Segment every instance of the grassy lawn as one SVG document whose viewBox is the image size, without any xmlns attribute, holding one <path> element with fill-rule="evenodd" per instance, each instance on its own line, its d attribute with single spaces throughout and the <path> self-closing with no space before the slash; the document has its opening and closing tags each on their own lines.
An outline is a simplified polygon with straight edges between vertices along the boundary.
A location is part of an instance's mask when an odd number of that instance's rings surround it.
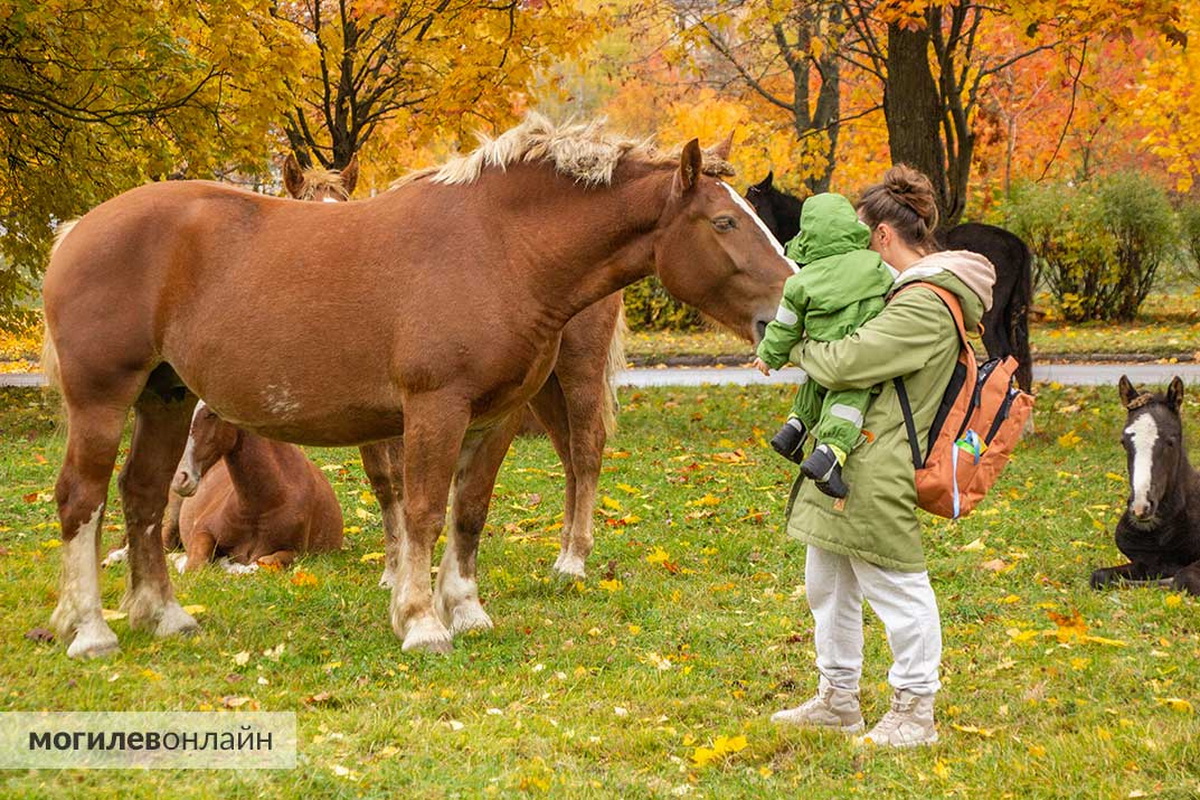
<svg viewBox="0 0 1200 800">
<path fill-rule="evenodd" d="M 546 440 L 518 441 L 501 474 L 480 558 L 481 591 L 497 630 L 460 639 L 449 657 L 402 654 L 386 620 L 387 594 L 378 588 L 381 524 L 353 450 L 313 450 L 342 500 L 351 534 L 343 554 L 302 559 L 291 571 L 233 577 L 212 569 L 175 579 L 180 602 L 204 606 L 199 637 L 159 641 L 114 622 L 123 652 L 106 662 L 71 663 L 60 644 L 34 643 L 23 634 L 46 623 L 57 597 L 58 538 L 50 494 L 63 447 L 51 410 L 35 390 L 0 392 L 0 629 L 4 642 L 1 710 L 208 710 L 229 707 L 298 713 L 301 766 L 290 772 L 10 772 L 0 775 L 2 797 L 465 797 L 488 796 L 646 797 L 930 797 L 1194 797 L 1200 794 L 1200 601 L 1156 588 L 1094 593 L 1085 583 L 1091 568 L 1120 561 L 1110 536 L 1126 493 L 1115 391 L 1041 387 L 1037 435 L 1026 442 L 987 504 L 958 525 L 929 520 L 926 542 L 944 622 L 945 650 L 939 745 L 912 753 L 857 749 L 840 735 L 776 729 L 769 713 L 807 698 L 815 686 L 811 623 L 804 600 L 802 552 L 779 525 L 792 471 L 763 443 L 789 404 L 786 386 L 625 392 L 620 431 L 610 444 L 589 578 L 571 585 L 550 580 L 561 504 L 562 471 Z M 864 712 L 871 723 L 887 708 L 887 649 L 881 625 L 868 613 Z M 105 608 L 119 605 L 126 568 L 117 565 L 101 579 Z M 119 502 L 106 519 L 106 546 L 119 540 Z M 723 755 L 706 758 L 718 738 L 727 737 Z M 1200 405 L 1189 401 L 1185 416 L 1196 421 Z"/>
</svg>

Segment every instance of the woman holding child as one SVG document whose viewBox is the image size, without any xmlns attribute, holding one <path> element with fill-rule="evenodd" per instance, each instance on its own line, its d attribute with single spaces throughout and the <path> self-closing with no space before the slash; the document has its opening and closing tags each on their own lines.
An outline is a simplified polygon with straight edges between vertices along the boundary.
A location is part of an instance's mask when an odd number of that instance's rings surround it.
<svg viewBox="0 0 1200 800">
<path fill-rule="evenodd" d="M 922 286 L 901 291 L 909 282 L 928 282 L 948 290 L 959 299 L 967 329 L 974 328 L 991 302 L 994 268 L 983 256 L 965 251 L 939 252 L 934 237 L 938 217 L 932 185 L 924 175 L 906 166 L 895 166 L 861 196 L 856 209 L 870 248 L 897 274 L 887 305 L 842 338 L 823 342 L 809 335 L 792 349 L 790 358 L 812 381 L 830 392 L 874 391 L 861 422 L 862 436 L 849 452 L 837 453 L 837 475 L 848 491 L 832 492 L 818 480 L 798 479 L 788 511 L 788 533 L 807 545 L 805 576 L 809 604 L 813 615 L 819 685 L 816 695 L 798 707 L 774 714 L 775 722 L 859 732 L 865 727 L 858 700 L 863 648 L 862 599 L 866 599 L 885 626 L 894 661 L 888 675 L 893 692 L 890 710 L 864 738 L 881 746 L 904 747 L 936 742 L 933 705 L 939 682 L 941 639 L 939 612 L 925 564 L 917 515 L 912 455 L 893 377 L 904 381 L 922 448 L 956 362 L 959 343 L 954 321 L 940 297 Z"/>
</svg>

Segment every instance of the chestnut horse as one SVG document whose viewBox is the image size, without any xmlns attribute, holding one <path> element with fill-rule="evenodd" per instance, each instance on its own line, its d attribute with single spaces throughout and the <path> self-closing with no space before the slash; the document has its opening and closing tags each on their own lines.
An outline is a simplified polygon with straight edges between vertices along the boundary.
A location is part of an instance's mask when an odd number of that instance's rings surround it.
<svg viewBox="0 0 1200 800">
<path fill-rule="evenodd" d="M 180 570 L 198 571 L 217 556 L 226 556 L 236 564 L 288 567 L 298 553 L 340 550 L 343 540 L 343 516 L 330 482 L 297 446 L 244 432 L 217 417 L 202 401 L 195 406 L 187 444 L 171 487 L 173 493 L 184 499 L 178 510 L 179 535 L 186 551 Z"/>
<path fill-rule="evenodd" d="M 489 497 L 503 452 L 491 452 L 486 431 L 508 421 L 544 385 L 557 358 L 562 329 L 573 316 L 640 278 L 656 273 L 668 291 L 754 342 L 773 316 L 784 280 L 794 268 L 733 188 L 705 173 L 702 152 L 694 139 L 674 158 L 604 134 L 596 123 L 560 129 L 532 114 L 522 124 L 440 169 L 424 171 L 376 198 L 350 203 L 313 203 L 268 197 L 207 181 L 153 183 L 127 192 L 87 213 L 56 245 L 43 284 L 47 334 L 44 367 L 62 393 L 68 424 L 67 454 L 55 489 L 64 544 L 61 592 L 52 620 L 72 657 L 116 651 L 118 641 L 101 614 L 98 559 L 106 497 L 128 409 L 136 409 L 130 452 L 118 480 L 130 546 L 129 585 L 122 604 L 132 627 L 161 635 L 193 632 L 198 626 L 174 598 L 159 533 L 169 483 L 184 448 L 195 397 L 201 396 L 222 419 L 261 435 L 302 444 L 340 447 L 404 436 L 401 540 L 389 618 L 405 649 L 450 650 L 451 634 L 442 617 L 465 630 L 486 618 L 477 596 L 474 561 L 484 519 L 453 517 L 439 582 L 440 619 L 433 601 L 432 550 L 444 526 L 451 480 L 471 476 L 472 489 Z"/>
<path fill-rule="evenodd" d="M 576 315 L 564 326 L 559 354 L 549 378 L 526 407 L 547 432 L 564 467 L 566 479 L 563 527 L 554 571 L 563 577 L 584 578 L 585 562 L 593 547 L 593 517 L 605 443 L 615 428 L 615 373 L 624 366 L 623 335 L 624 331 L 623 292 L 616 292 Z M 403 518 L 399 508 L 403 482 L 403 439 L 395 439 L 361 446 L 362 463 L 383 513 L 388 554 L 380 584 L 390 588 L 394 583 Z M 318 169 L 302 170 L 294 155 L 287 156 L 283 170 L 285 188 L 293 198 L 323 202 L 337 202 L 350 199 L 357 176 L 356 158 L 342 171 Z M 491 497 L 470 490 L 471 482 L 455 484 L 452 505 L 459 517 L 486 516 Z M 499 439 L 488 446 L 487 451 L 507 451 L 512 439 L 509 426 L 496 426 L 486 436 Z M 525 430 L 530 423 L 523 419 L 517 430 Z M 487 627 L 486 615 L 476 621 Z M 452 630 L 456 627 L 453 619 L 446 619 Z M 722 158 L 720 149 L 713 155 Z"/>
</svg>

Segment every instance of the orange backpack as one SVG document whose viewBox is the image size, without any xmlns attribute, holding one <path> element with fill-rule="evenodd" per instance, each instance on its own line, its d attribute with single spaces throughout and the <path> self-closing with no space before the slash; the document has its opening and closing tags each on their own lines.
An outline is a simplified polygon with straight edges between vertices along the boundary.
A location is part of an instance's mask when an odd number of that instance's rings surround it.
<svg viewBox="0 0 1200 800">
<path fill-rule="evenodd" d="M 1015 386 L 1013 378 L 1018 362 L 1011 356 L 990 360 L 978 367 L 974 351 L 968 340 L 959 299 L 952 293 L 931 283 L 913 282 L 899 291 L 919 286 L 929 289 L 939 296 L 955 321 L 961 346 L 957 364 L 930 429 L 927 452 L 923 458 L 903 378 L 894 379 L 912 450 L 919 507 L 938 516 L 955 519 L 968 515 L 990 489 L 1002 471 L 1023 431 L 1033 406 L 1033 397 Z"/>
</svg>

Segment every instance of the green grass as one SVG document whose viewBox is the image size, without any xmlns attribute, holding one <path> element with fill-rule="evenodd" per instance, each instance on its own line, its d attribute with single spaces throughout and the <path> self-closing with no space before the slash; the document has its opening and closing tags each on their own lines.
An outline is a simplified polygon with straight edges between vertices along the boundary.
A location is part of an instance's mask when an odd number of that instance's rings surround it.
<svg viewBox="0 0 1200 800">
<path fill-rule="evenodd" d="M 839 735 L 775 728 L 769 713 L 805 699 L 815 687 L 811 620 L 803 599 L 803 552 L 780 528 L 792 471 L 763 443 L 790 404 L 787 387 L 628 391 L 601 482 L 606 503 L 586 581 L 564 585 L 551 580 L 562 471 L 546 440 L 518 441 L 502 471 L 480 557 L 481 592 L 497 629 L 459 639 L 450 656 L 403 655 L 386 621 L 387 594 L 377 588 L 380 522 L 353 450 L 312 450 L 331 475 L 353 531 L 343 554 L 303 558 L 296 568 L 316 577 L 316 586 L 293 584 L 294 571 L 234 577 L 211 570 L 174 579 L 182 603 L 204 605 L 199 637 L 159 641 L 114 621 L 123 652 L 108 661 L 69 662 L 61 645 L 34 643 L 23 634 L 46 624 L 57 595 L 57 529 L 49 496 L 64 444 L 37 391 L 0 392 L 0 631 L 6 645 L 0 689 L 0 710 L 203 710 L 250 698 L 242 708 L 298 713 L 301 766 L 289 772 L 10 772 L 0 775 L 0 797 L 454 797 L 547 795 L 557 797 L 930 797 L 1193 797 L 1199 794 L 1200 602 L 1156 588 L 1095 593 L 1086 586 L 1090 569 L 1119 562 L 1110 532 L 1122 508 L 1124 459 L 1118 440 L 1123 415 L 1112 391 L 1041 387 L 1037 435 L 1026 442 L 984 508 L 960 524 L 927 520 L 926 546 L 943 616 L 945 648 L 939 746 L 912 752 L 860 751 Z M 864 712 L 871 723 L 886 709 L 888 653 L 881 626 L 868 612 Z M 719 736 L 745 736 L 746 748 L 700 768 L 692 756 Z M 1068 617 L 1077 610 L 1091 635 L 1123 644 L 1060 639 L 1051 613 Z M 103 575 L 104 606 L 118 606 L 126 571 L 118 566 Z M 106 545 L 119 541 L 119 503 L 106 521 Z M 1189 401 L 1185 414 L 1194 422 L 1200 407 Z M 277 659 L 263 652 L 284 645 Z"/>
</svg>

